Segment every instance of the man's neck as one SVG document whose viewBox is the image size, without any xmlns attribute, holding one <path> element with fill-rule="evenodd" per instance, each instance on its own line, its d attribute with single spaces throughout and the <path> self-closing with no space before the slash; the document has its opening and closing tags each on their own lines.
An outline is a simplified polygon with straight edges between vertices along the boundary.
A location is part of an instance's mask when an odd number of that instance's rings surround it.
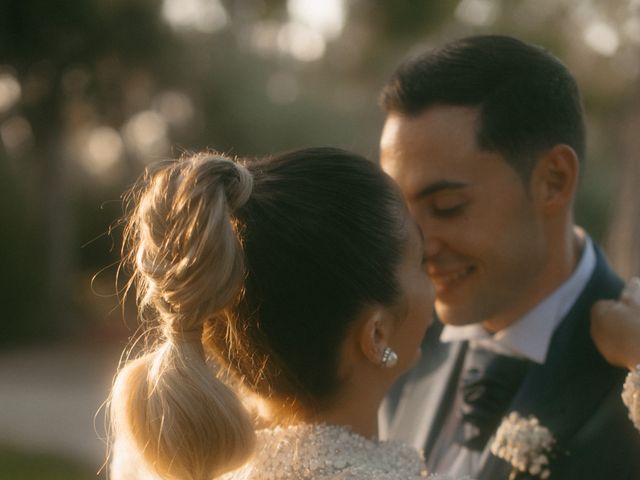
<svg viewBox="0 0 640 480">
<path fill-rule="evenodd" d="M 531 286 L 532 293 L 529 297 L 527 302 L 522 304 L 520 308 L 504 316 L 499 316 L 482 322 L 483 327 L 489 334 L 494 334 L 508 327 L 516 322 L 558 288 L 569 278 L 575 270 L 582 253 L 585 242 L 585 233 L 581 228 L 572 226 L 572 230 L 560 247 L 554 250 L 547 263 L 548 267 L 538 281 Z"/>
</svg>

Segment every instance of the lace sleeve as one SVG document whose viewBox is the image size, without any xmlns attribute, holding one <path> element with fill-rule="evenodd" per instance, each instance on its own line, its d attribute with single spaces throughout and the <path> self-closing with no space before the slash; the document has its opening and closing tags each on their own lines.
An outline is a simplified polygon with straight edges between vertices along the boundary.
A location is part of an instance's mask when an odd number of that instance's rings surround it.
<svg viewBox="0 0 640 480">
<path fill-rule="evenodd" d="M 640 363 L 635 369 L 628 374 L 623 388 L 622 399 L 629 411 L 629 416 L 637 430 L 640 430 Z"/>
</svg>

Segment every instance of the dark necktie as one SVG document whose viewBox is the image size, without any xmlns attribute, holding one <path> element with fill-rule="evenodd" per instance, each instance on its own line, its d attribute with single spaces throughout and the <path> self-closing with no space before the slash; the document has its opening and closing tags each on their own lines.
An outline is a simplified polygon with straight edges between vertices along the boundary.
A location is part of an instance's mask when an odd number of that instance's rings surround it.
<svg viewBox="0 0 640 480">
<path fill-rule="evenodd" d="M 506 356 L 478 347 L 470 346 L 466 356 L 461 379 L 462 398 L 461 421 L 456 436 L 456 441 L 472 450 L 483 450 L 500 423 L 521 383 L 524 376 L 531 362 L 527 360 Z"/>
</svg>

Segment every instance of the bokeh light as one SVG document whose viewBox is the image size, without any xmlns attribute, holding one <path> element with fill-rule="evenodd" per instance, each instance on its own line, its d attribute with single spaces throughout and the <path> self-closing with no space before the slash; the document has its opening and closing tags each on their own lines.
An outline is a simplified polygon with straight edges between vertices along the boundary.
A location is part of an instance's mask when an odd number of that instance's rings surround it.
<svg viewBox="0 0 640 480">
<path fill-rule="evenodd" d="M 5 73 L 0 73 L 0 114 L 7 111 L 15 105 L 20 100 L 22 91 L 20 84 L 13 74 Z"/>
</svg>

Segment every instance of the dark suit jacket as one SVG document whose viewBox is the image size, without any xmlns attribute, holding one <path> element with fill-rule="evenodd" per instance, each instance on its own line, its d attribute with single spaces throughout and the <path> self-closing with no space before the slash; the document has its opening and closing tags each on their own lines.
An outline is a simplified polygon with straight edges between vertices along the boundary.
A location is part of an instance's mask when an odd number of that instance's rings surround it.
<svg viewBox="0 0 640 480">
<path fill-rule="evenodd" d="M 551 461 L 551 480 L 640 480 L 640 432 L 635 431 L 620 397 L 625 371 L 609 365 L 597 351 L 591 339 L 589 329 L 591 305 L 600 298 L 617 298 L 624 284 L 611 270 L 600 250 L 596 247 L 596 266 L 591 278 L 576 302 L 554 333 L 545 364 L 531 366 L 508 410 L 524 415 L 533 414 L 553 433 L 557 441 L 555 458 Z M 381 437 L 400 439 L 420 449 L 424 447 L 427 460 L 454 397 L 468 342 L 440 343 L 438 339 L 443 326 L 438 323 L 428 332 L 423 344 L 423 356 L 418 366 L 398 381 L 384 402 L 380 412 Z M 490 453 L 477 476 L 479 480 L 507 480 L 512 467 Z M 517 478 L 535 478 L 522 475 Z"/>
</svg>

